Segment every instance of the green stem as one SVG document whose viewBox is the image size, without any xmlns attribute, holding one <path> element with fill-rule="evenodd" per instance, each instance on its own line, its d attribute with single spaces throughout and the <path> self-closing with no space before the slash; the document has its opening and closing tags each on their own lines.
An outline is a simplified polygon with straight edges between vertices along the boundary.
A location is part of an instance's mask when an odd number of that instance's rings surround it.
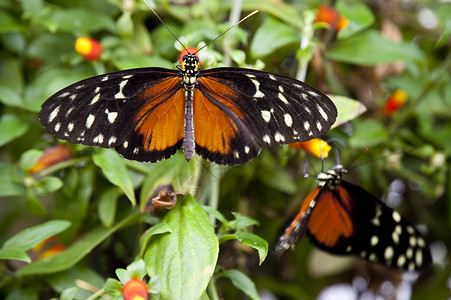
<svg viewBox="0 0 451 300">
<path fill-rule="evenodd" d="M 231 10 L 229 18 L 229 22 L 230 26 L 232 26 L 239 22 L 241 13 L 242 5 L 242 0 L 233 0 L 231 6 Z M 230 55 L 232 50 L 231 41 L 231 36 L 230 34 L 226 36 L 225 35 L 224 44 L 223 42 L 224 52 L 224 63 L 227 67 L 231 65 L 231 55 Z"/>
<path fill-rule="evenodd" d="M 60 170 L 73 166 L 80 163 L 85 162 L 89 159 L 88 158 L 87 156 L 76 158 L 53 165 L 38 173 L 40 177 L 44 177 L 49 175 Z"/>
<path fill-rule="evenodd" d="M 308 65 L 312 57 L 312 42 L 314 31 L 313 25 L 314 19 L 314 15 L 312 11 L 306 11 L 303 16 L 301 27 L 301 39 L 298 58 L 299 58 L 298 67 L 296 77 L 298 80 L 305 81 L 306 74 Z"/>
<path fill-rule="evenodd" d="M 215 279 L 213 276 L 210 280 L 210 281 L 207 288 L 208 292 L 208 294 L 211 300 L 219 300 L 219 299 L 217 291 L 215 284 Z"/>
</svg>

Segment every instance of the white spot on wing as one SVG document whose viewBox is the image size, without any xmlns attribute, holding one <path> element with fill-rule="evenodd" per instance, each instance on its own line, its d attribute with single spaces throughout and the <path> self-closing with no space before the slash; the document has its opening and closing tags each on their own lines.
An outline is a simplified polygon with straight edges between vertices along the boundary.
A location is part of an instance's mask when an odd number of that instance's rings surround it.
<svg viewBox="0 0 451 300">
<path fill-rule="evenodd" d="M 108 145 L 110 146 L 117 141 L 117 138 L 115 136 L 111 136 L 108 141 Z"/>
<path fill-rule="evenodd" d="M 263 110 L 261 112 L 262 117 L 264 120 L 264 121 L 268 123 L 270 121 L 271 117 L 271 113 L 269 111 Z"/>
<path fill-rule="evenodd" d="M 121 99 L 125 98 L 125 95 L 123 93 L 123 89 L 128 82 L 128 79 L 123 81 L 119 84 L 119 92 L 115 94 L 115 98 L 117 99 L 121 98 Z"/>
<path fill-rule="evenodd" d="M 246 147 L 245 145 L 244 150 L 247 155 L 250 151 L 250 148 L 247 146 Z"/>
<path fill-rule="evenodd" d="M 131 73 L 130 75 L 126 75 L 121 78 L 125 79 L 128 79 L 132 77 L 133 76 Z"/>
<path fill-rule="evenodd" d="M 77 97 L 77 94 L 73 94 L 68 98 L 72 101 Z"/>
<path fill-rule="evenodd" d="M 68 125 L 68 131 L 71 132 L 72 132 L 72 131 L 74 128 L 74 123 L 70 122 Z"/>
<path fill-rule="evenodd" d="M 319 95 L 319 94 L 312 90 L 308 90 L 307 92 L 311 95 L 315 97 L 318 97 Z"/>
<path fill-rule="evenodd" d="M 92 127 L 90 126 L 92 126 L 95 119 L 95 116 L 91 114 L 87 117 L 86 122 L 86 124 L 85 124 L 88 129 Z"/>
<path fill-rule="evenodd" d="M 263 136 L 263 141 L 267 143 L 268 144 L 272 143 L 271 142 L 271 140 L 269 136 L 268 135 L 264 135 L 266 136 Z"/>
<path fill-rule="evenodd" d="M 99 136 L 94 137 L 93 142 L 95 143 L 102 144 L 104 140 L 104 136 L 101 134 L 97 135 Z"/>
<path fill-rule="evenodd" d="M 289 104 L 288 100 L 286 98 L 283 94 L 279 92 L 278 94 L 278 98 L 283 102 L 286 104 Z"/>
<path fill-rule="evenodd" d="M 105 112 L 107 115 L 108 120 L 111 124 L 115 122 L 115 120 L 117 117 L 118 113 L 116 112 L 109 112 L 108 108 L 107 110 L 106 108 Z"/>
<path fill-rule="evenodd" d="M 284 116 L 284 120 L 286 125 L 289 127 L 291 127 L 293 123 L 293 122 L 292 118 L 290 114 L 286 113 Z"/>
<path fill-rule="evenodd" d="M 48 121 L 49 123 L 53 121 L 58 114 L 60 110 L 60 106 L 57 107 L 50 113 Z"/>
<path fill-rule="evenodd" d="M 370 241 L 371 246 L 373 246 L 377 245 L 378 241 L 379 243 L 379 238 L 375 235 L 373 235 Z"/>
<path fill-rule="evenodd" d="M 137 148 L 136 146 L 133 151 L 133 154 L 138 154 L 139 150 L 138 146 Z"/>
<path fill-rule="evenodd" d="M 385 249 L 384 256 L 385 260 L 387 260 L 387 261 L 392 259 L 393 257 L 394 251 L 393 247 L 389 246 Z"/>
<path fill-rule="evenodd" d="M 70 107 L 66 112 L 65 115 L 67 118 L 69 114 L 73 111 L 74 107 Z"/>
<path fill-rule="evenodd" d="M 59 95 L 58 94 L 58 98 L 63 98 L 69 95 L 70 93 L 71 92 L 67 92 L 67 91 L 63 93 Z"/>
<path fill-rule="evenodd" d="M 123 144 L 123 146 L 125 149 L 128 148 L 128 141 L 125 141 Z"/>
<path fill-rule="evenodd" d="M 277 132 L 276 133 L 274 137 L 276 142 L 284 142 L 285 140 L 285 138 L 281 133 Z"/>
<path fill-rule="evenodd" d="M 108 75 L 104 76 L 101 80 L 101 81 L 105 81 L 109 79 L 109 76 Z"/>
<path fill-rule="evenodd" d="M 96 88 L 94 92 L 96 94 L 100 92 L 100 87 L 99 86 L 97 87 Z"/>
<path fill-rule="evenodd" d="M 252 79 L 251 80 L 254 85 L 256 89 L 256 91 L 254 95 L 252 96 L 256 98 L 261 98 L 265 96 L 260 90 L 260 82 L 258 80 Z"/>
<path fill-rule="evenodd" d="M 401 221 L 401 217 L 400 215 L 397 211 L 393 211 L 393 212 L 392 216 L 394 221 L 396 222 L 400 222 Z"/>
<path fill-rule="evenodd" d="M 328 117 L 326 113 L 325 112 L 322 107 L 317 104 L 317 108 L 324 120 L 328 121 Z"/>
<path fill-rule="evenodd" d="M 322 126 L 320 122 L 318 120 L 316 124 L 317 126 L 317 128 L 320 132 L 322 130 Z"/>
<path fill-rule="evenodd" d="M 55 132 L 58 132 L 60 130 L 61 124 L 58 122 L 55 126 L 54 130 L 55 128 Z"/>
<path fill-rule="evenodd" d="M 268 77 L 272 80 L 276 81 L 277 79 L 273 74 L 269 74 Z"/>
<path fill-rule="evenodd" d="M 95 104 L 100 98 L 100 93 L 97 93 L 93 98 L 90 103 L 90 105 Z"/>
</svg>

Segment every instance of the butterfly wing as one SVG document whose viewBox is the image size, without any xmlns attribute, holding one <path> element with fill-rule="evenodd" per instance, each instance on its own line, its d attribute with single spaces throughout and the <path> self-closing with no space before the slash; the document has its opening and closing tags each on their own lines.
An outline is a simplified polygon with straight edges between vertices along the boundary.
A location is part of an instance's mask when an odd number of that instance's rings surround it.
<svg viewBox="0 0 451 300">
<path fill-rule="evenodd" d="M 315 209 L 312 213 L 308 226 L 308 233 L 314 243 L 322 249 L 335 254 L 348 255 L 353 254 L 373 262 L 381 263 L 393 268 L 411 271 L 422 270 L 432 262 L 430 251 L 423 236 L 397 212 L 387 206 L 378 199 L 363 189 L 344 180 L 333 189 L 321 194 Z"/>
<path fill-rule="evenodd" d="M 185 101 L 181 81 L 177 71 L 160 68 L 141 68 L 115 72 L 90 78 L 76 83 L 58 92 L 43 103 L 39 117 L 43 125 L 49 132 L 62 139 L 75 143 L 109 148 L 113 147 L 126 158 L 141 161 L 147 161 L 154 162 L 172 156 L 181 146 L 183 135 Z"/>
<path fill-rule="evenodd" d="M 300 81 L 291 78 L 259 71 L 239 68 L 218 68 L 200 72 L 198 78 L 198 89 L 193 100 L 195 127 L 196 152 L 206 159 L 223 164 L 239 164 L 250 160 L 258 154 L 262 146 L 271 146 L 309 140 L 327 132 L 336 119 L 337 113 L 335 106 L 329 98 L 321 92 Z"/>
</svg>

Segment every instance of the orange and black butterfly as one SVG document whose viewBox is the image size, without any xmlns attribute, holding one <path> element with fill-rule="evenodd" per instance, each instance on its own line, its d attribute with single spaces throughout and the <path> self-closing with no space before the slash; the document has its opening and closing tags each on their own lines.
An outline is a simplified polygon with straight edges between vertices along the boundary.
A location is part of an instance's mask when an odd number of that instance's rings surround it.
<svg viewBox="0 0 451 300">
<path fill-rule="evenodd" d="M 195 152 L 206 159 L 219 164 L 235 165 L 247 162 L 259 154 L 262 146 L 272 146 L 309 140 L 327 132 L 337 117 L 336 107 L 328 97 L 318 90 L 300 81 L 287 77 L 250 69 L 236 68 L 218 68 L 201 71 L 197 55 L 198 51 L 184 55 L 177 70 L 158 68 L 139 68 L 110 73 L 83 80 L 61 90 L 45 101 L 39 115 L 41 123 L 50 133 L 69 142 L 115 149 L 126 158 L 139 161 L 154 162 L 171 157 L 178 149 L 183 148 L 185 158 L 189 161 Z"/>
<path fill-rule="evenodd" d="M 281 237 L 276 246 L 276 253 L 280 254 L 293 247 L 306 233 L 316 246 L 330 253 L 342 255 L 355 255 L 371 262 L 377 262 L 396 269 L 410 271 L 417 271 L 425 268 L 431 264 L 432 260 L 430 250 L 426 241 L 420 232 L 397 212 L 363 189 L 342 179 L 347 170 L 340 164 L 317 176 L 318 186 L 305 199 L 298 214 Z"/>
</svg>

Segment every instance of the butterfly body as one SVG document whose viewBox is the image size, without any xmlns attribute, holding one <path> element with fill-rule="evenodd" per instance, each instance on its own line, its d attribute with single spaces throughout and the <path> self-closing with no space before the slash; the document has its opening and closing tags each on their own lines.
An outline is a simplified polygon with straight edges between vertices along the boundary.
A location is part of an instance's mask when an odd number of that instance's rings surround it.
<svg viewBox="0 0 451 300">
<path fill-rule="evenodd" d="M 246 162 L 257 156 L 263 146 L 271 146 L 308 140 L 321 135 L 328 131 L 336 119 L 337 113 L 335 106 L 326 95 L 304 83 L 291 78 L 260 71 L 238 68 L 218 68 L 200 71 L 199 60 L 194 54 L 184 55 L 178 70 L 159 68 L 143 68 L 120 71 L 85 79 L 58 92 L 45 101 L 39 115 L 42 124 L 52 134 L 70 142 L 115 149 L 126 158 L 139 161 L 154 162 L 171 157 L 178 149 L 183 148 L 185 159 L 190 160 L 195 152 L 206 159 L 219 164 L 234 165 Z"/>
<path fill-rule="evenodd" d="M 346 170 L 343 166 L 339 165 L 318 176 L 318 186 L 305 198 L 299 213 L 280 239 L 275 249 L 280 253 L 293 247 L 302 237 L 306 232 L 315 245 L 328 252 L 340 255 L 355 255 L 371 262 L 377 262 L 396 269 L 411 271 L 421 270 L 430 265 L 432 260 L 429 248 L 422 234 L 396 211 L 390 208 L 378 199 L 360 187 L 343 180 Z"/>
</svg>

